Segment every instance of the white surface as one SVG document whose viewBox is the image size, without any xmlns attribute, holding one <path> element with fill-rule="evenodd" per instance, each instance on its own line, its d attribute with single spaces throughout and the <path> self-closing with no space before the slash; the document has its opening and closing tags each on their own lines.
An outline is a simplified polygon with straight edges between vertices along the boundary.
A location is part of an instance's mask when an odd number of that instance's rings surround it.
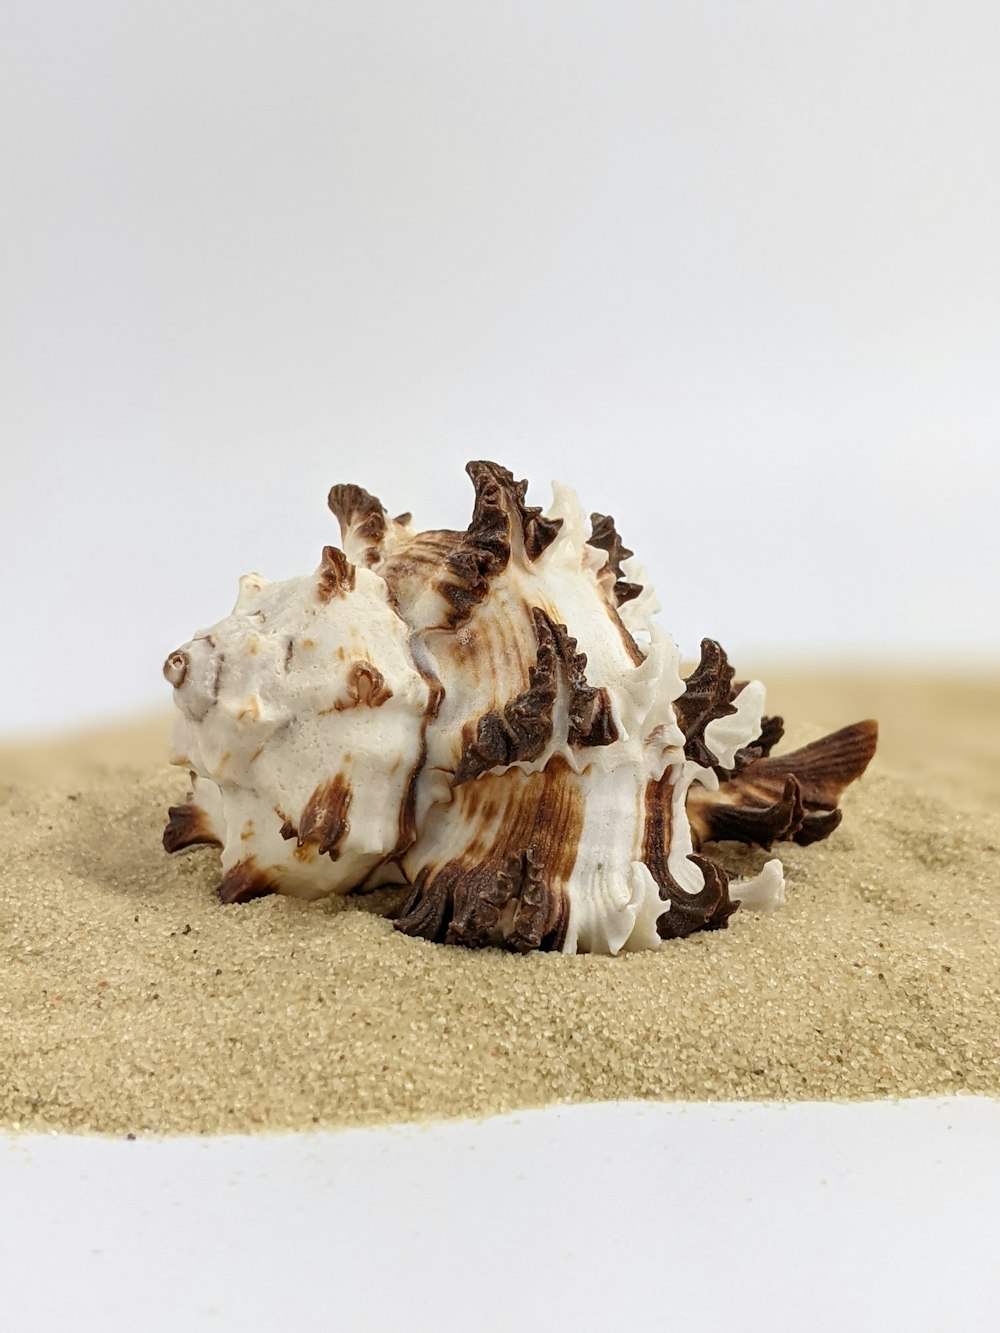
<svg viewBox="0 0 1000 1333">
<path fill-rule="evenodd" d="M 333 480 L 356 480 L 429 526 L 465 524 L 472 492 L 460 469 L 467 458 L 495 457 L 531 479 L 542 503 L 553 477 L 575 485 L 588 507 L 613 513 L 662 592 L 666 624 L 689 655 L 707 632 L 732 651 L 910 655 L 999 652 L 1000 622 L 989 613 L 1000 559 L 1000 526 L 991 520 L 1000 483 L 1000 186 L 996 72 L 1000 64 L 1000 8 L 991 0 L 705 3 L 701 0 L 506 0 L 275 4 L 254 0 L 6 0 L 0 10 L 0 151 L 6 204 L 0 212 L 0 613 L 13 645 L 0 666 L 0 730 L 52 725 L 169 698 L 158 671 L 168 651 L 231 608 L 238 574 L 256 569 L 275 579 L 310 570 L 337 529 L 324 501 Z"/>
<path fill-rule="evenodd" d="M 950 1099 L 897 1104 L 699 1105 L 623 1104 L 551 1109 L 481 1122 L 303 1136 L 129 1142 L 59 1137 L 0 1140 L 0 1261 L 5 1326 L 26 1333 L 77 1327 L 119 1333 L 202 1330 L 404 1330 L 431 1333 L 503 1330 L 724 1330 L 728 1333 L 821 1330 L 994 1331 L 1000 1324 L 995 1252 L 1000 1216 L 1000 1101 Z"/>
</svg>

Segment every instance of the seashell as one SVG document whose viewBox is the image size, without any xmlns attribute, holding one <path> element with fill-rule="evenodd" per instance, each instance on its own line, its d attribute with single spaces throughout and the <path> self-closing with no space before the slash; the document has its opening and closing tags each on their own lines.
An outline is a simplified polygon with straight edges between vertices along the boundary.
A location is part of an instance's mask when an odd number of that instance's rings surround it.
<svg viewBox="0 0 1000 1333">
<path fill-rule="evenodd" d="M 734 880 L 704 849 L 721 838 L 769 847 L 786 839 L 803 844 L 828 836 L 839 823 L 842 790 L 863 773 L 876 748 L 877 724 L 864 721 L 780 758 L 771 754 L 782 733 L 782 719 L 764 716 L 764 687 L 736 680 L 721 646 L 706 638 L 696 670 L 682 679 L 678 649 L 653 618 L 659 607 L 645 571 L 622 542 L 609 515 L 585 515 L 573 491 L 556 483 L 548 511 L 525 504 L 526 484 L 495 463 L 473 461 L 467 469 L 476 491 L 472 517 L 466 531 L 415 531 L 408 513 L 392 520 L 380 502 L 357 485 L 334 486 L 328 503 L 340 522 L 342 548 L 327 546 L 314 573 L 275 583 L 247 574 L 232 614 L 171 654 L 164 667 L 178 708 L 173 760 L 191 770 L 192 791 L 185 805 L 171 808 L 163 843 L 169 852 L 202 842 L 222 848 L 221 900 L 229 904 L 274 891 L 309 898 L 393 884 L 409 886 L 395 929 L 445 944 L 608 953 L 658 947 L 662 940 L 725 926 L 738 905 L 768 911 L 783 902 L 784 878 L 776 858 L 751 880 Z"/>
</svg>

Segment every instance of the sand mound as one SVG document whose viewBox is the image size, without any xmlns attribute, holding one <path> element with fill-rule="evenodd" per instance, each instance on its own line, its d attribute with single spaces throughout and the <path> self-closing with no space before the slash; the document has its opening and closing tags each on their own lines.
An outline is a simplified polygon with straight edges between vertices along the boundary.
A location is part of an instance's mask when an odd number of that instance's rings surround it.
<svg viewBox="0 0 1000 1333">
<path fill-rule="evenodd" d="M 277 1130 L 504 1111 L 551 1102 L 617 1098 L 693 1099 L 852 1098 L 959 1092 L 999 1094 L 997 975 L 1000 940 L 1000 817 L 978 808 L 971 789 L 982 751 L 969 748 L 967 792 L 952 776 L 950 799 L 920 779 L 884 724 L 889 749 L 845 800 L 845 822 L 828 843 L 777 847 L 789 877 L 788 907 L 768 918 L 737 912 L 728 930 L 667 943 L 659 952 L 610 958 L 470 952 L 403 937 L 380 915 L 395 894 L 313 905 L 275 897 L 223 910 L 214 899 L 219 854 L 204 848 L 166 858 L 159 843 L 167 805 L 184 796 L 185 776 L 159 762 L 161 727 L 148 727 L 78 748 L 7 754 L 0 764 L 0 952 L 0 1125 L 26 1130 L 69 1129 L 115 1133 Z M 713 852 L 743 874 L 759 867 L 766 856 L 723 843 Z M 821 729 L 792 726 L 786 748 L 811 740 Z M 962 768 L 953 744 L 949 772 Z"/>
</svg>

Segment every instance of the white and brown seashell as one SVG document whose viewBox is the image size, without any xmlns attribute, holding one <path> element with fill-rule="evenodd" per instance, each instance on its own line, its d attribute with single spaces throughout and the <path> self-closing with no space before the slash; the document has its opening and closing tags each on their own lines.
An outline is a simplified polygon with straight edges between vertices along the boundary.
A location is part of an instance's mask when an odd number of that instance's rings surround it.
<svg viewBox="0 0 1000 1333">
<path fill-rule="evenodd" d="M 682 680 L 677 648 L 652 618 L 658 606 L 646 576 L 605 515 L 585 517 L 573 492 L 557 484 L 547 513 L 525 504 L 526 485 L 497 464 L 468 464 L 477 496 L 467 530 L 415 532 L 407 515 L 391 520 L 379 501 L 357 486 L 335 486 L 328 500 L 341 525 L 343 550 L 328 546 L 315 573 L 275 583 L 245 575 L 233 613 L 170 655 L 164 667 L 179 709 L 173 760 L 192 771 L 193 790 L 185 806 L 171 808 L 163 842 L 169 852 L 200 842 L 222 846 L 221 899 L 228 904 L 274 891 L 308 898 L 395 883 L 411 886 L 395 928 L 440 943 L 613 953 L 724 925 L 739 904 L 767 909 L 783 901 L 783 873 L 775 859 L 753 880 L 738 882 L 699 849 L 710 840 L 734 839 L 767 847 L 784 838 L 809 843 L 837 827 L 841 791 L 864 771 L 875 750 L 877 725 L 865 721 L 779 759 L 769 753 L 782 734 L 781 719 L 763 717 L 764 691 L 760 682 L 737 682 L 720 646 L 705 639 L 698 669 Z"/>
</svg>

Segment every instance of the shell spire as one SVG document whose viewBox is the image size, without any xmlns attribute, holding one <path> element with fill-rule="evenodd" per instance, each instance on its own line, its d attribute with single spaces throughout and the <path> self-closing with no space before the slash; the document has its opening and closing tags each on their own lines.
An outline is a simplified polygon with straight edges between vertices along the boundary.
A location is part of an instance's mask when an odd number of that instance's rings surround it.
<svg viewBox="0 0 1000 1333">
<path fill-rule="evenodd" d="M 861 722 L 785 756 L 771 753 L 782 735 L 782 719 L 765 716 L 761 682 L 739 680 L 720 645 L 705 638 L 696 670 L 681 678 L 677 648 L 655 621 L 656 593 L 608 514 L 585 514 L 572 491 L 555 483 L 549 509 L 527 505 L 527 484 L 498 464 L 479 459 L 466 466 L 476 494 L 466 530 L 414 530 L 408 513 L 393 520 L 381 502 L 357 484 L 334 485 L 327 500 L 341 527 L 341 547 L 327 545 L 315 573 L 275 583 L 247 574 L 232 614 L 171 654 L 164 667 L 179 710 L 172 758 L 190 771 L 191 790 L 184 804 L 171 807 L 163 844 L 171 853 L 200 843 L 221 847 L 220 899 L 229 904 L 276 891 L 310 898 L 397 883 L 407 886 L 394 926 L 429 940 L 472 947 L 616 953 L 727 925 L 738 906 L 767 910 L 783 901 L 781 862 L 771 859 L 754 879 L 736 882 L 707 852 L 712 841 L 731 838 L 767 848 L 785 839 L 805 844 L 830 835 L 841 819 L 841 794 L 868 766 L 878 738 L 874 722 Z"/>
</svg>

